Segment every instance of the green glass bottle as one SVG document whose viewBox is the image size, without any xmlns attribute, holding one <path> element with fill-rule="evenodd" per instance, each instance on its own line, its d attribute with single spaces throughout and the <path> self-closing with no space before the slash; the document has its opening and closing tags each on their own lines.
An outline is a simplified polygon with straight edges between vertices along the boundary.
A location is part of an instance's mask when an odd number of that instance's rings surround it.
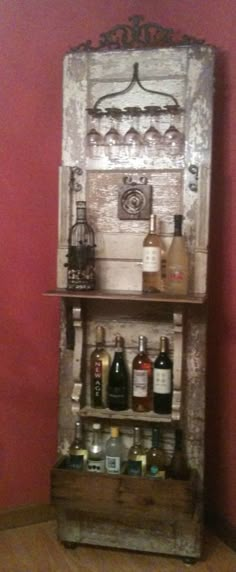
<svg viewBox="0 0 236 572">
<path fill-rule="evenodd" d="M 152 446 L 149 450 L 147 454 L 147 475 L 153 477 L 160 478 L 164 479 L 166 475 L 166 461 L 165 454 L 164 450 L 160 447 L 160 429 L 156 427 L 152 429 Z"/>
<path fill-rule="evenodd" d="M 170 465 L 168 469 L 168 477 L 179 480 L 186 480 L 189 478 L 190 474 L 189 468 L 187 462 L 186 456 L 184 451 L 183 438 L 183 434 L 181 429 L 177 429 L 175 432 L 175 446 L 173 456 Z"/>
</svg>

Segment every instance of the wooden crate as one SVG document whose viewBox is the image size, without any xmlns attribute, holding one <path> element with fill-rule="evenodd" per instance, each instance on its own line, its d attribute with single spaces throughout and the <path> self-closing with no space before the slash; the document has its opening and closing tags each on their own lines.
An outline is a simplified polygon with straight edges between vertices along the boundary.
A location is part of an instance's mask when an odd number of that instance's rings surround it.
<svg viewBox="0 0 236 572">
<path fill-rule="evenodd" d="M 117 475 L 97 474 L 86 472 L 80 472 L 66 468 L 66 461 L 62 458 L 53 469 L 51 475 L 51 482 L 52 500 L 56 507 L 59 520 L 58 535 L 62 542 L 95 544 L 156 552 L 166 552 L 179 555 L 196 557 L 200 557 L 199 528 L 200 504 L 196 474 L 189 480 L 184 481 L 171 479 L 161 480 L 144 477 L 131 477 L 125 474 Z"/>
</svg>

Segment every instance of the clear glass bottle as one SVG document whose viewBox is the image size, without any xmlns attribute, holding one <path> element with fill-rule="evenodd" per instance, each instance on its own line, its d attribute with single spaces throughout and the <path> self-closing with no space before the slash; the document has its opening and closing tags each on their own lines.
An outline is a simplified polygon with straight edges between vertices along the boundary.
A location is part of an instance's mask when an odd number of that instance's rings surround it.
<svg viewBox="0 0 236 572">
<path fill-rule="evenodd" d="M 69 451 L 69 455 L 67 461 L 67 467 L 71 469 L 84 470 L 86 466 L 87 458 L 88 454 L 86 449 L 84 446 L 82 436 L 82 429 L 80 421 L 76 421 L 75 424 L 74 434 L 74 438 L 70 446 Z"/>
<path fill-rule="evenodd" d="M 153 376 L 153 396 L 154 412 L 161 414 L 171 414 L 172 396 L 172 375 L 173 365 L 171 360 L 168 354 L 168 338 L 164 336 L 161 336 L 160 341 L 160 352 L 156 359 L 154 363 Z"/>
<path fill-rule="evenodd" d="M 170 464 L 168 468 L 168 477 L 179 480 L 188 480 L 190 473 L 186 457 L 184 450 L 183 441 L 183 434 L 181 429 L 177 429 L 175 432 L 175 446 L 173 456 Z"/>
<path fill-rule="evenodd" d="M 122 445 L 118 427 L 111 427 L 111 437 L 107 440 L 105 450 L 105 460 L 106 472 L 110 474 L 121 474 L 122 456 Z"/>
<path fill-rule="evenodd" d="M 160 429 L 155 426 L 152 430 L 152 446 L 149 450 L 147 454 L 147 475 L 152 477 L 164 479 L 166 475 L 166 459 L 164 449 L 160 445 Z"/>
<path fill-rule="evenodd" d="M 189 263 L 185 240 L 182 234 L 182 229 L 183 215 L 174 215 L 174 235 L 167 255 L 166 280 L 167 292 L 174 295 L 186 295 L 188 291 L 189 267 Z"/>
<path fill-rule="evenodd" d="M 124 357 L 123 346 L 123 338 L 118 334 L 115 339 L 115 352 L 114 356 L 109 373 L 108 383 L 107 400 L 108 406 L 111 410 L 120 411 L 128 409 L 128 394 L 129 376 Z"/>
<path fill-rule="evenodd" d="M 145 474 L 146 470 L 146 452 L 141 442 L 141 432 L 140 427 L 134 427 L 133 434 L 133 444 L 128 452 L 127 471 L 128 475 L 133 476 L 140 476 Z"/>
<path fill-rule="evenodd" d="M 92 440 L 90 445 L 88 449 L 88 455 L 87 468 L 89 472 L 103 473 L 105 470 L 105 456 L 103 444 L 102 440 L 101 425 L 100 423 L 94 423 L 92 427 L 93 429 Z"/>
<path fill-rule="evenodd" d="M 141 412 L 146 411 L 150 411 L 152 407 L 152 363 L 148 356 L 146 352 L 146 340 L 145 336 L 139 335 L 139 342 L 138 353 L 134 358 L 132 366 L 132 406 L 133 410 Z"/>
<path fill-rule="evenodd" d="M 162 287 L 161 270 L 161 246 L 160 239 L 156 232 L 156 215 L 151 214 L 150 219 L 150 224 L 149 231 L 143 242 L 143 257 L 142 280 L 142 288 L 144 293 L 148 293 L 157 292 L 161 291 Z"/>
<path fill-rule="evenodd" d="M 76 201 L 76 223 L 71 227 L 69 235 L 68 257 L 67 270 L 67 288 L 71 290 L 91 290 L 95 289 L 95 247 L 94 232 L 92 228 L 88 223 L 86 217 L 86 201 Z"/>
<path fill-rule="evenodd" d="M 109 369 L 110 361 L 110 357 L 108 353 L 104 348 L 105 333 L 105 329 L 101 326 L 98 325 L 96 328 L 96 346 L 95 350 L 91 353 L 90 362 L 90 369 L 91 391 L 91 400 L 93 407 L 106 407 L 107 395 L 107 388 Z"/>
</svg>

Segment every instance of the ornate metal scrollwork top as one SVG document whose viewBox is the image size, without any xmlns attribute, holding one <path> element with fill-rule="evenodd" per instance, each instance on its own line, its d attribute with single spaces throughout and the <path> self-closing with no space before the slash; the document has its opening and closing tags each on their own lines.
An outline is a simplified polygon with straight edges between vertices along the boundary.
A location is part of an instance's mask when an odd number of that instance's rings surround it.
<svg viewBox="0 0 236 572">
<path fill-rule="evenodd" d="M 168 47 L 180 45 L 204 44 L 206 40 L 198 39 L 188 35 L 183 35 L 171 28 L 166 28 L 155 22 L 143 22 L 145 18 L 141 15 L 134 15 L 128 18 L 128 19 L 131 24 L 122 24 L 114 26 L 108 31 L 100 34 L 99 44 L 93 47 L 91 39 L 71 49 L 70 52 L 91 51 L 125 49 L 140 49 L 149 48 Z"/>
</svg>

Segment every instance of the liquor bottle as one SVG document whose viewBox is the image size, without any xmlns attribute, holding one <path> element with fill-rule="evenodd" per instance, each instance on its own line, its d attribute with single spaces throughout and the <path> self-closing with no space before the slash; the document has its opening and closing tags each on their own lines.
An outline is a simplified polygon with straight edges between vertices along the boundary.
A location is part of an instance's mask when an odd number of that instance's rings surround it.
<svg viewBox="0 0 236 572">
<path fill-rule="evenodd" d="M 156 232 L 156 215 L 151 214 L 150 219 L 150 224 L 149 231 L 143 242 L 143 258 L 142 281 L 142 288 L 144 293 L 158 292 L 162 289 L 161 282 L 161 248 L 160 239 Z"/>
<path fill-rule="evenodd" d="M 69 455 L 66 466 L 71 469 L 82 470 L 85 468 L 87 460 L 87 451 L 83 445 L 81 425 L 80 421 L 75 421 L 75 429 L 74 438 L 70 446 L 69 451 Z"/>
<path fill-rule="evenodd" d="M 95 287 L 95 249 L 94 232 L 92 228 L 88 223 L 86 217 L 86 201 L 76 201 L 76 222 L 71 228 L 69 234 L 68 256 L 67 271 L 67 288 L 74 290 L 93 290 Z"/>
<path fill-rule="evenodd" d="M 104 348 L 105 329 L 101 326 L 96 326 L 96 346 L 95 350 L 91 353 L 90 362 L 90 368 L 91 390 L 91 399 L 93 407 L 106 407 L 107 389 L 108 378 L 110 361 L 110 357 L 108 353 Z"/>
<path fill-rule="evenodd" d="M 129 380 L 128 371 L 125 363 L 123 349 L 123 340 L 121 336 L 117 335 L 115 339 L 115 352 L 114 356 L 109 373 L 108 382 L 108 388 L 107 397 L 108 407 L 112 410 L 119 411 L 128 409 L 128 384 Z"/>
<path fill-rule="evenodd" d="M 100 423 L 94 423 L 92 427 L 93 431 L 91 444 L 88 449 L 88 456 L 87 467 L 88 471 L 100 473 L 104 472 L 105 468 L 105 458 L 103 445 L 102 440 L 101 427 Z"/>
<path fill-rule="evenodd" d="M 167 289 L 168 293 L 173 294 L 182 295 L 186 295 L 188 291 L 188 277 L 189 271 L 188 256 L 184 237 L 182 235 L 182 227 L 183 215 L 174 215 L 174 235 L 167 256 L 167 274 L 166 281 Z"/>
<path fill-rule="evenodd" d="M 165 454 L 164 450 L 160 447 L 160 429 L 156 427 L 152 429 L 152 446 L 149 450 L 147 454 L 147 472 L 148 476 L 164 479 L 166 475 L 166 463 Z"/>
<path fill-rule="evenodd" d="M 140 334 L 139 338 L 139 342 L 138 353 L 133 360 L 132 369 L 133 384 L 132 391 L 132 406 L 134 411 L 140 411 L 138 412 L 148 411 L 151 409 L 152 389 L 152 363 L 148 356 L 146 352 L 146 338 Z"/>
<path fill-rule="evenodd" d="M 131 447 L 128 452 L 127 473 L 132 476 L 140 476 L 145 474 L 146 468 L 146 453 L 144 448 L 141 443 L 141 432 L 139 427 L 134 427 L 133 445 Z"/>
<path fill-rule="evenodd" d="M 171 360 L 168 354 L 168 340 L 165 336 L 161 336 L 160 341 L 160 352 L 154 363 L 153 378 L 153 390 L 154 412 L 161 414 L 171 414 L 172 394 L 172 371 L 173 365 Z"/>
<path fill-rule="evenodd" d="M 119 431 L 118 427 L 111 427 L 111 436 L 106 443 L 105 452 L 105 464 L 107 473 L 114 474 L 118 474 L 121 472 L 122 454 L 122 445 L 121 440 L 119 436 Z"/>
<path fill-rule="evenodd" d="M 183 435 L 181 430 L 177 429 L 175 432 L 175 446 L 173 456 L 170 465 L 168 469 L 168 476 L 171 478 L 181 480 L 188 480 L 190 471 L 188 467 L 183 445 Z"/>
</svg>

